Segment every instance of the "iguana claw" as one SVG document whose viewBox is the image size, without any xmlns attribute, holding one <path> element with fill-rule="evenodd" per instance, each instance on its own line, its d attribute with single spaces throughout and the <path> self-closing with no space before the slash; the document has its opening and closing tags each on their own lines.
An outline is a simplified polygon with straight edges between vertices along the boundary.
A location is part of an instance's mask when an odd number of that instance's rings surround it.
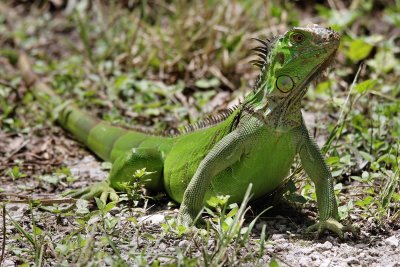
<svg viewBox="0 0 400 267">
<path fill-rule="evenodd" d="M 344 237 L 344 233 L 346 232 L 350 232 L 354 234 L 354 235 L 358 233 L 357 228 L 352 225 L 342 225 L 341 223 L 334 219 L 326 219 L 328 220 L 321 221 L 311 226 L 306 229 L 306 232 L 317 232 L 318 238 L 325 230 L 329 230 L 333 232 L 339 236 L 339 238 L 343 239 Z"/>
<path fill-rule="evenodd" d="M 74 191 L 70 191 L 62 195 L 65 196 L 69 196 L 73 198 L 79 198 L 87 200 L 93 199 L 94 197 L 98 197 L 104 202 L 102 203 L 107 203 L 108 199 L 112 201 L 117 201 L 120 199 L 119 198 L 115 191 L 109 184 L 107 181 L 103 181 L 95 184 L 89 187 L 84 188 L 80 190 Z"/>
</svg>

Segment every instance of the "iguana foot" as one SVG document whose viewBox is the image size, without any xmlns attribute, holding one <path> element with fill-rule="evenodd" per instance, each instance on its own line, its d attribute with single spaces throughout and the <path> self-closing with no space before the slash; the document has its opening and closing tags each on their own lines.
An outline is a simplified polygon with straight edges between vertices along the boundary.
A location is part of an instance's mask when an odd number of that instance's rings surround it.
<svg viewBox="0 0 400 267">
<path fill-rule="evenodd" d="M 356 235 L 358 231 L 357 231 L 356 227 L 355 227 L 351 225 L 342 225 L 341 223 L 334 219 L 330 219 L 322 221 L 321 221 L 311 226 L 306 229 L 306 232 L 317 232 L 318 238 L 325 230 L 329 230 L 333 232 L 339 236 L 339 238 L 343 239 L 344 237 L 344 233 L 346 232 L 350 232 Z"/>
<path fill-rule="evenodd" d="M 65 196 L 69 196 L 73 198 L 79 198 L 87 200 L 91 200 L 95 197 L 99 197 L 103 202 L 103 203 L 107 203 L 108 199 L 112 201 L 116 201 L 120 200 L 114 189 L 109 185 L 108 181 L 102 181 L 104 182 L 99 182 L 94 184 L 94 185 L 76 191 L 72 190 L 62 195 Z"/>
</svg>

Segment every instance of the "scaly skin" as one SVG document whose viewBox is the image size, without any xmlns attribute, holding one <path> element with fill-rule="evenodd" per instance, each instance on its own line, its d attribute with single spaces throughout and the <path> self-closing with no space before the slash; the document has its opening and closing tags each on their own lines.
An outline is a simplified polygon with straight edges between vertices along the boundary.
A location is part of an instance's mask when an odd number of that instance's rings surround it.
<svg viewBox="0 0 400 267">
<path fill-rule="evenodd" d="M 260 197 L 276 189 L 286 177 L 296 154 L 300 156 L 303 167 L 316 186 L 320 222 L 310 228 L 320 233 L 326 229 L 330 230 L 342 237 L 345 231 L 354 231 L 350 225 L 346 227 L 338 222 L 338 214 L 331 175 L 317 146 L 309 135 L 301 115 L 301 100 L 306 93 L 309 82 L 325 68 L 329 65 L 339 45 L 339 35 L 331 30 L 314 25 L 306 28 L 295 28 L 267 43 L 260 41 L 265 45 L 255 49 L 261 53 L 262 61 L 257 62 L 262 69 L 253 92 L 246 96 L 244 102 L 223 121 L 209 127 L 172 137 L 153 136 L 112 126 L 91 117 L 71 105 L 65 105 L 58 116 L 58 123 L 71 133 L 102 159 L 114 163 L 108 181 L 76 193 L 76 197 L 90 198 L 99 194 L 104 201 L 109 197 L 115 200 L 117 196 L 114 190 L 123 190 L 121 183 L 128 181 L 136 170 L 145 167 L 147 171 L 153 172 L 145 183 L 149 189 L 166 191 L 170 197 L 181 204 L 178 220 L 182 225 L 191 225 L 209 197 L 219 195 L 230 195 L 230 202 L 241 202 L 249 183 L 253 183 L 252 192 L 255 198 Z M 57 96 L 31 72 L 26 58 L 20 57 L 20 67 L 27 83 L 36 86 L 34 93 L 41 102 L 50 109 L 48 99 L 40 94 L 52 95 L 52 104 L 60 106 L 61 99 Z"/>
</svg>

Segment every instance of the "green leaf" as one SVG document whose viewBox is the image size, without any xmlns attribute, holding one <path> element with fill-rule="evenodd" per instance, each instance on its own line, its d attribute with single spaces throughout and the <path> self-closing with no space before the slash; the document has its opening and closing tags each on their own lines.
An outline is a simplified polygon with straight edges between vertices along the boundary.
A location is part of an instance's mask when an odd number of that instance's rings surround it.
<svg viewBox="0 0 400 267">
<path fill-rule="evenodd" d="M 116 206 L 116 202 L 110 202 L 106 205 L 105 206 L 103 210 L 101 210 L 105 213 L 108 213 L 110 211 Z"/>
<path fill-rule="evenodd" d="M 373 79 L 369 79 L 367 80 L 362 82 L 356 85 L 354 88 L 357 92 L 361 94 L 370 91 L 372 89 L 373 89 L 377 82 L 378 81 Z"/>
<path fill-rule="evenodd" d="M 147 240 L 154 241 L 158 239 L 154 236 L 148 233 L 145 233 L 144 232 L 143 237 L 149 239 Z"/>
<path fill-rule="evenodd" d="M 230 218 L 234 216 L 237 212 L 238 211 L 238 207 L 234 207 L 236 208 L 231 209 L 227 215 L 225 216 L 229 218 Z"/>
<path fill-rule="evenodd" d="M 346 54 L 353 62 L 356 62 L 361 60 L 367 57 L 370 53 L 373 47 L 373 46 L 367 43 L 361 39 L 354 39 L 356 40 L 351 41 L 349 48 Z"/>
<path fill-rule="evenodd" d="M 59 182 L 59 177 L 58 177 L 55 175 L 41 175 L 43 176 L 39 176 L 39 180 L 55 185 L 57 185 Z"/>
<path fill-rule="evenodd" d="M 43 230 L 40 228 L 34 225 L 33 228 L 35 235 L 39 235 L 43 234 Z"/>
<path fill-rule="evenodd" d="M 127 221 L 131 222 L 135 225 L 138 225 L 138 221 L 136 217 L 130 217 L 126 219 Z"/>
<path fill-rule="evenodd" d="M 78 199 L 76 203 L 77 211 L 77 213 L 81 214 L 85 214 L 89 213 L 89 209 L 87 208 L 89 203 L 87 200 L 82 199 Z"/>
<path fill-rule="evenodd" d="M 280 267 L 279 263 L 278 262 L 274 257 L 273 260 L 272 258 L 269 264 L 269 267 Z"/>
<path fill-rule="evenodd" d="M 369 196 L 366 197 L 362 200 L 356 202 L 355 205 L 359 206 L 363 208 L 367 207 L 373 200 L 373 197 L 369 195 Z"/>
<path fill-rule="evenodd" d="M 36 242 L 32 235 L 30 233 L 23 229 L 23 227 L 16 221 L 12 218 L 10 214 L 6 213 L 16 229 L 22 234 L 23 234 L 28 241 L 35 247 L 36 247 Z"/>
<path fill-rule="evenodd" d="M 342 183 L 338 183 L 334 186 L 334 190 L 337 191 L 339 191 L 343 189 L 343 187 Z"/>
<path fill-rule="evenodd" d="M 343 219 L 347 218 L 349 214 L 349 213 L 353 208 L 353 203 L 351 199 L 349 202 L 344 205 L 338 207 L 339 218 L 342 220 Z"/>
<path fill-rule="evenodd" d="M 336 156 L 333 156 L 329 157 L 326 161 L 326 162 L 328 165 L 332 165 L 338 162 L 339 162 L 340 158 Z"/>
<path fill-rule="evenodd" d="M 219 202 L 218 198 L 213 196 L 212 198 L 211 196 L 211 198 L 207 200 L 207 204 L 212 207 L 214 207 L 214 208 L 218 206 Z"/>
<path fill-rule="evenodd" d="M 202 89 L 218 87 L 220 84 L 220 83 L 219 79 L 215 78 L 207 79 L 200 79 L 195 82 L 195 86 L 199 88 L 204 88 Z"/>
<path fill-rule="evenodd" d="M 366 160 L 371 163 L 374 162 L 374 157 L 370 154 L 366 152 L 362 151 L 359 151 L 360 155 Z"/>
<path fill-rule="evenodd" d="M 99 210 L 103 211 L 105 207 L 105 203 L 99 198 L 95 197 L 96 204 Z"/>
<path fill-rule="evenodd" d="M 212 196 L 209 200 L 206 201 L 209 206 L 216 208 L 214 207 L 222 206 L 226 204 L 229 198 L 229 196 L 227 195 L 225 196 L 215 196 L 217 197 Z"/>
</svg>

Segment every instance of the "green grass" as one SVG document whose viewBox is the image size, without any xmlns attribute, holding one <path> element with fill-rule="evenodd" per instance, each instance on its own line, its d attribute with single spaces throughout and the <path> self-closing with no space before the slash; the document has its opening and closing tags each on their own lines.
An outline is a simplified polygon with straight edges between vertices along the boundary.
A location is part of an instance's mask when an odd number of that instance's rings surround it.
<svg viewBox="0 0 400 267">
<path fill-rule="evenodd" d="M 55 127 L 27 90 L 14 66 L 20 49 L 26 50 L 33 62 L 35 71 L 47 79 L 64 99 L 74 99 L 79 106 L 110 122 L 129 127 L 139 125 L 147 129 L 162 131 L 196 121 L 240 98 L 249 91 L 258 71 L 248 63 L 252 58 L 250 49 L 256 45 L 250 38 L 276 35 L 289 27 L 313 22 L 332 27 L 343 35 L 335 69 L 317 84 L 312 85 L 304 101 L 304 109 L 309 118 L 310 128 L 324 147 L 328 163 L 335 179 L 341 217 L 370 230 L 366 225 L 372 221 L 387 231 L 398 227 L 400 199 L 399 177 L 400 147 L 400 65 L 399 54 L 400 1 L 354 1 L 351 6 L 340 6 L 341 1 L 334 1 L 338 6 L 321 5 L 301 7 L 301 3 L 272 1 L 176 1 L 150 1 L 127 1 L 123 4 L 102 4 L 80 1 L 74 9 L 56 8 L 48 0 L 20 4 L 10 1 L 0 4 L 0 11 L 7 8 L 8 12 L 0 12 L 0 162 L 0 191 L 10 192 L 10 187 L 22 195 L 62 192 L 84 177 L 73 177 L 65 161 L 85 153 L 60 130 Z M 126 205 L 96 203 L 99 209 L 92 209 L 89 202 L 79 201 L 77 209 L 66 214 L 42 212 L 32 201 L 18 212 L 8 210 L 13 204 L 3 201 L 6 224 L 9 230 L 5 244 L 5 258 L 11 258 L 23 267 L 30 264 L 81 265 L 96 265 L 102 263 L 119 266 L 135 264 L 139 265 L 208 266 L 269 263 L 274 254 L 262 259 L 268 231 L 264 226 L 256 235 L 249 216 L 245 216 L 246 206 L 209 210 L 210 216 L 207 227 L 191 233 L 177 226 L 172 217 L 161 228 L 137 221 L 140 216 L 154 212 L 154 205 L 168 210 L 157 195 L 154 199 L 141 195 L 133 195 L 135 200 Z M 315 212 L 315 192 L 309 180 L 299 171 L 294 171 L 292 189 L 286 198 Z M 39 159 L 45 159 L 46 165 L 38 164 Z"/>
</svg>

